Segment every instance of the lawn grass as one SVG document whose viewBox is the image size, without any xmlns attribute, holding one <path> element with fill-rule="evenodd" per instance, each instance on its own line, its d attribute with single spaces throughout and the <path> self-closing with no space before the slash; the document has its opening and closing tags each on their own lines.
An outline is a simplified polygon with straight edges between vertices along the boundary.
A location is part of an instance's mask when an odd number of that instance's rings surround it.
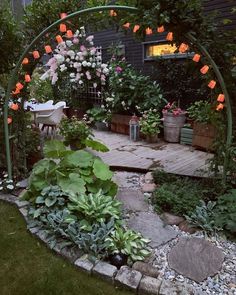
<svg viewBox="0 0 236 295">
<path fill-rule="evenodd" d="M 61 295 L 69 295 L 73 294 L 80 295 L 131 295 L 132 293 L 121 290 L 117 290 L 110 284 L 94 277 L 91 277 L 81 272 L 68 262 L 62 258 L 56 255 L 35 237 L 32 236 L 26 229 L 26 224 L 23 218 L 18 211 L 18 209 L 12 205 L 0 201 L 0 294 L 3 295 Z"/>
</svg>

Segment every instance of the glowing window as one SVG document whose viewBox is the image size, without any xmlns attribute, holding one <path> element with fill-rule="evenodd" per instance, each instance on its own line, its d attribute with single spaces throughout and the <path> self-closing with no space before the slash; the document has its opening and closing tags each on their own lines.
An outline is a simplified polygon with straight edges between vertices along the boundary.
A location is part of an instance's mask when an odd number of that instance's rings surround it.
<svg viewBox="0 0 236 295">
<path fill-rule="evenodd" d="M 146 50 L 146 56 L 147 58 L 152 57 L 156 57 L 160 56 L 167 55 L 175 54 L 177 47 L 174 45 L 162 43 L 158 44 L 155 44 L 147 45 Z"/>
</svg>

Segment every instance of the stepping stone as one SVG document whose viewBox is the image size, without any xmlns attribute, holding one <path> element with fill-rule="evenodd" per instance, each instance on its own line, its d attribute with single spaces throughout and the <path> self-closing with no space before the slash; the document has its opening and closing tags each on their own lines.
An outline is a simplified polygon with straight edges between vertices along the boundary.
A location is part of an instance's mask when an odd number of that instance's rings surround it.
<svg viewBox="0 0 236 295">
<path fill-rule="evenodd" d="M 158 215 L 154 213 L 141 212 L 134 216 L 133 216 L 129 219 L 128 224 L 130 228 L 141 233 L 145 238 L 147 238 L 151 240 L 150 245 L 152 248 L 157 247 L 168 242 L 176 237 L 178 233 L 173 229 L 169 226 L 165 226 L 163 222 L 158 216 Z"/>
<path fill-rule="evenodd" d="M 168 260 L 170 268 L 174 269 L 176 272 L 197 282 L 201 282 L 210 276 L 214 276 L 221 269 L 223 261 L 225 256 L 220 249 L 204 239 L 198 238 L 191 238 L 187 239 L 185 238 L 181 238 L 177 245 L 172 248 L 168 256 Z"/>
<path fill-rule="evenodd" d="M 141 191 L 128 189 L 122 189 L 121 191 L 120 189 L 117 195 L 117 199 L 122 202 L 123 206 L 123 210 L 126 212 L 138 212 L 142 211 L 144 212 L 148 211 L 149 207 L 149 206 L 147 202 L 144 197 L 143 193 Z"/>
<path fill-rule="evenodd" d="M 166 212 L 164 213 L 159 217 L 163 220 L 163 221 L 165 224 L 172 225 L 178 225 L 182 222 L 186 220 L 183 217 L 174 215 Z"/>
</svg>

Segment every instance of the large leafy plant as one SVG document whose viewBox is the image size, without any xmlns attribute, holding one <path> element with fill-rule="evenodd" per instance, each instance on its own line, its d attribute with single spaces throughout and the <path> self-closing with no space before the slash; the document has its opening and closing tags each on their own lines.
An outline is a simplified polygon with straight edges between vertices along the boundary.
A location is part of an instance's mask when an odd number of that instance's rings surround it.
<svg viewBox="0 0 236 295">
<path fill-rule="evenodd" d="M 76 196 L 78 194 L 89 192 L 97 193 L 100 189 L 105 195 L 115 196 L 117 189 L 116 184 L 112 182 L 111 177 L 112 179 L 113 174 L 105 163 L 97 157 L 86 151 L 82 150 L 75 151 L 68 151 L 61 141 L 54 140 L 45 144 L 44 153 L 46 157 L 35 164 L 35 165 L 29 178 L 29 184 L 28 189 L 23 196 L 25 199 L 34 201 L 44 188 L 50 185 L 58 185 L 64 193 Z"/>
<path fill-rule="evenodd" d="M 156 109 L 149 109 L 151 110 L 147 111 L 144 112 L 140 121 L 140 125 L 141 129 L 140 130 L 143 134 L 148 135 L 152 135 L 159 134 L 160 132 L 161 121 L 160 116 Z"/>
</svg>

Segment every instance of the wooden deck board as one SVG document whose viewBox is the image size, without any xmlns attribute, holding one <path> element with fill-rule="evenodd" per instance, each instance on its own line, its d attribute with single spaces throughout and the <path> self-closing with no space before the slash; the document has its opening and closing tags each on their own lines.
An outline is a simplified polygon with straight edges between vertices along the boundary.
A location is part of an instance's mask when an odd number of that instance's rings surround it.
<svg viewBox="0 0 236 295">
<path fill-rule="evenodd" d="M 112 166 L 128 168 L 140 168 L 148 170 L 162 167 L 163 170 L 170 173 L 195 176 L 199 175 L 208 176 L 207 171 L 203 174 L 202 170 L 206 170 L 208 166 L 207 160 L 209 160 L 214 155 L 212 154 L 197 150 L 190 146 L 170 143 L 160 142 L 156 144 L 149 144 L 143 141 L 133 142 L 130 141 L 128 136 L 118 134 L 110 132 L 106 132 L 94 131 L 95 138 L 107 145 L 110 151 L 106 153 L 95 153 L 99 156 L 108 164 Z"/>
</svg>

